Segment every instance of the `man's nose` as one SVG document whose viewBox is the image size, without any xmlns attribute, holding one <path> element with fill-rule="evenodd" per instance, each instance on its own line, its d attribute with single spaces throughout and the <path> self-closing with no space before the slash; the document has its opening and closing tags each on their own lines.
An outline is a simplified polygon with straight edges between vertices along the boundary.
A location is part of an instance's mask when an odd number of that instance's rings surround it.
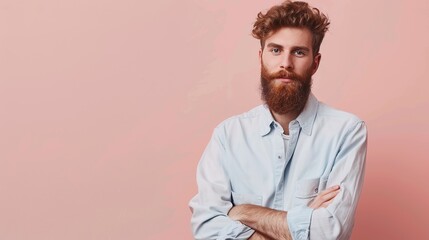
<svg viewBox="0 0 429 240">
<path fill-rule="evenodd" d="M 285 54 L 283 57 L 281 64 L 281 66 L 279 67 L 286 69 L 286 70 L 290 70 L 294 68 L 293 63 L 293 56 L 290 54 Z"/>
</svg>

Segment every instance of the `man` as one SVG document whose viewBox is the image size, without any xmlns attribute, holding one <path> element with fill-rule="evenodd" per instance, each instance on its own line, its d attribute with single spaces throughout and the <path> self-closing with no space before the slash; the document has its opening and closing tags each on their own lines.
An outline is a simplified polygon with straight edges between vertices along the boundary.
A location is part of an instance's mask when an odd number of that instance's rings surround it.
<svg viewBox="0 0 429 240">
<path fill-rule="evenodd" d="M 209 143 L 203 154 L 197 170 L 198 194 L 189 202 L 193 214 L 191 222 L 195 239 L 350 239 L 355 212 L 362 185 L 366 153 L 366 128 L 364 122 L 353 115 L 330 107 L 318 101 L 311 92 L 312 76 L 318 69 L 321 58 L 319 48 L 329 25 L 327 17 L 317 9 L 310 7 L 307 3 L 286 1 L 280 5 L 272 7 L 266 14 L 259 13 L 252 32 L 254 37 L 260 40 L 261 84 L 263 104 L 245 113 L 228 119 L 217 126 Z"/>
</svg>

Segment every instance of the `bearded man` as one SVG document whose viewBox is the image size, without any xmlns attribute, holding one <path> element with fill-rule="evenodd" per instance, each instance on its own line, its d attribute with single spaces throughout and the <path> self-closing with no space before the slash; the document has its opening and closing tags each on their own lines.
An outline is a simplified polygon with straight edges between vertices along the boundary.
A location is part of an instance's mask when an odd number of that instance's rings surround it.
<svg viewBox="0 0 429 240">
<path fill-rule="evenodd" d="M 362 185 L 366 154 L 367 132 L 364 122 L 354 115 L 330 107 L 318 101 L 311 91 L 312 77 L 316 72 L 321 61 L 320 46 L 329 25 L 329 19 L 316 8 L 310 7 L 307 3 L 286 1 L 280 5 L 274 6 L 265 14 L 259 13 L 253 28 L 253 36 L 261 41 L 259 56 L 261 67 L 261 93 L 264 104 L 244 113 L 225 120 L 215 128 L 211 139 L 202 156 L 197 169 L 198 194 L 189 202 L 192 213 L 191 223 L 195 239 L 349 239 L 352 231 L 355 212 Z"/>
</svg>

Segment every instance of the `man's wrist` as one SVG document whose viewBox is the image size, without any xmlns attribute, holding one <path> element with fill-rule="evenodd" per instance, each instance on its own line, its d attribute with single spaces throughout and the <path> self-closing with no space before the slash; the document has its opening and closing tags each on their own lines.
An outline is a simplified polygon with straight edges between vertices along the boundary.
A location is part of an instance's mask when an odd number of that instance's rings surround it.
<svg viewBox="0 0 429 240">
<path fill-rule="evenodd" d="M 232 207 L 228 213 L 228 215 L 232 220 L 239 221 L 241 220 L 243 216 L 242 211 L 244 205 L 237 205 L 233 207 Z"/>
</svg>

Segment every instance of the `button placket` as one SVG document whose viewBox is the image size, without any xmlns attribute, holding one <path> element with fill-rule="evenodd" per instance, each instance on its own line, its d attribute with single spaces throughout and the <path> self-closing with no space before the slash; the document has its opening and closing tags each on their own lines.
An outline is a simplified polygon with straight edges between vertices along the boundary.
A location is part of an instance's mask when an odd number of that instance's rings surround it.
<svg viewBox="0 0 429 240">
<path fill-rule="evenodd" d="M 282 182 L 284 172 L 285 160 L 284 162 L 285 156 L 285 151 L 283 139 L 282 134 L 282 130 L 281 128 L 278 124 L 276 130 L 276 135 L 273 135 L 274 151 L 275 155 L 274 156 L 275 160 L 274 162 L 275 182 L 276 183 L 275 190 L 275 195 L 273 201 L 273 208 L 279 210 L 283 209 L 284 197 L 284 185 Z"/>
</svg>

